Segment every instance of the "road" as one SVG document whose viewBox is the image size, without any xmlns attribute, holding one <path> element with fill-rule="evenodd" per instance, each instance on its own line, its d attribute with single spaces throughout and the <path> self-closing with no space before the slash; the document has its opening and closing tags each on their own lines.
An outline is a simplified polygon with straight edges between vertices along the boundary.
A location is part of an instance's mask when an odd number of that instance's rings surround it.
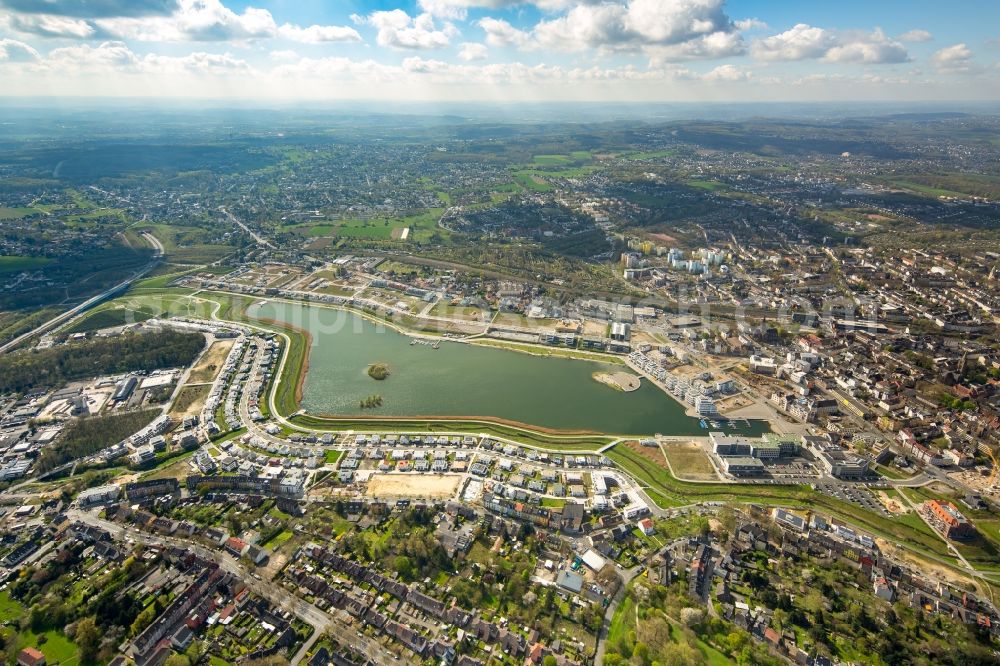
<svg viewBox="0 0 1000 666">
<path fill-rule="evenodd" d="M 219 206 L 219 210 L 229 218 L 231 222 L 238 226 L 255 240 L 258 244 L 263 245 L 271 249 L 277 249 L 275 245 L 252 230 L 244 223 L 237 218 L 224 207 Z"/>
<path fill-rule="evenodd" d="M 43 334 L 96 305 L 126 288 L 131 284 L 145 275 L 159 263 L 163 256 L 163 245 L 154 237 L 148 234 L 143 235 L 157 252 L 153 260 L 127 279 L 102 293 L 89 299 L 69 310 L 60 314 L 35 328 L 23 334 L 0 346 L 0 354 L 15 348 L 32 337 Z"/>
<path fill-rule="evenodd" d="M 149 534 L 132 527 L 102 519 L 95 514 L 71 508 L 66 514 L 68 518 L 106 530 L 117 540 L 131 539 L 137 543 L 161 546 L 170 545 L 190 550 L 201 558 L 215 562 L 222 570 L 235 576 L 244 582 L 253 593 L 268 600 L 272 604 L 290 612 L 313 628 L 313 636 L 296 654 L 291 662 L 293 666 L 304 660 L 308 648 L 325 632 L 339 641 L 341 645 L 349 646 L 379 666 L 395 665 L 400 663 L 396 657 L 377 641 L 347 627 L 339 620 L 312 604 L 290 593 L 283 587 L 268 581 L 259 581 L 237 560 L 224 551 L 208 549 L 196 543 L 175 537 Z"/>
<path fill-rule="evenodd" d="M 607 646 L 607 639 L 613 617 L 618 607 L 626 595 L 628 585 L 637 577 L 643 573 L 646 569 L 645 564 L 640 564 L 622 572 L 622 584 L 616 592 L 606 610 L 604 618 L 598 638 L 593 664 L 603 664 L 605 654 Z"/>
</svg>

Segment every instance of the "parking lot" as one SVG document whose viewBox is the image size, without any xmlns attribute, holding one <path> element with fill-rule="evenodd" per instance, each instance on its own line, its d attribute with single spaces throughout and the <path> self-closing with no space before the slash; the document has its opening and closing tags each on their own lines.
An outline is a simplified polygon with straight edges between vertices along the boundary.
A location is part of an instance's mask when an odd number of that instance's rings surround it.
<svg viewBox="0 0 1000 666">
<path fill-rule="evenodd" d="M 841 483 L 817 483 L 815 489 L 841 500 L 849 502 L 886 517 L 891 517 L 890 513 L 883 504 L 871 491 L 867 485 L 860 483 L 852 485 Z"/>
</svg>

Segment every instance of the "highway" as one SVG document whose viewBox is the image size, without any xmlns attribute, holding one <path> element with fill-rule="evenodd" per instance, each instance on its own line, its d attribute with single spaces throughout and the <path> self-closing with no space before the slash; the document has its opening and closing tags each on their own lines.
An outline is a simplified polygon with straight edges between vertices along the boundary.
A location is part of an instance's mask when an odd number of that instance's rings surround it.
<svg viewBox="0 0 1000 666">
<path fill-rule="evenodd" d="M 69 310 L 60 314 L 37 327 L 23 334 L 0 346 L 0 353 L 4 353 L 17 347 L 32 337 L 43 334 L 91 308 L 126 288 L 131 284 L 142 277 L 155 267 L 162 259 L 164 251 L 162 244 L 154 237 L 147 233 L 143 236 L 155 248 L 156 254 L 153 260 L 127 279 L 102 293 L 89 299 Z"/>
</svg>

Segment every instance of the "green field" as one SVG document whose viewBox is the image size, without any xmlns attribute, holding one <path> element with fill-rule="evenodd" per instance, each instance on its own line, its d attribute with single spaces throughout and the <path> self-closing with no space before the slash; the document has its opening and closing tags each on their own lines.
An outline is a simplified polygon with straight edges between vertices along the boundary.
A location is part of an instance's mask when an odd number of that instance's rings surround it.
<svg viewBox="0 0 1000 666">
<path fill-rule="evenodd" d="M 53 665 L 73 666 L 78 663 L 78 647 L 61 632 L 56 630 L 50 630 L 37 635 L 29 629 L 20 632 L 16 638 L 18 650 L 28 647 L 35 647 L 41 650 L 46 657 L 47 663 Z M 9 597 L 9 590 L 0 591 L 0 623 L 10 623 L 16 628 L 18 621 L 22 619 L 26 613 L 25 606 Z"/>
<path fill-rule="evenodd" d="M 73 666 L 78 663 L 78 647 L 65 636 L 61 631 L 50 630 L 36 636 L 30 632 L 20 635 L 19 647 L 22 649 L 30 646 L 38 648 L 46 657 L 47 665 Z M 44 641 L 39 640 L 44 636 Z"/>
<path fill-rule="evenodd" d="M 308 236 L 313 237 L 320 237 L 332 235 L 336 228 L 332 225 L 317 225 L 309 228 L 308 232 Z"/>
<path fill-rule="evenodd" d="M 690 179 L 684 182 L 687 186 L 712 192 L 724 189 L 726 186 L 722 183 L 715 181 L 696 179 Z"/>
<path fill-rule="evenodd" d="M 137 310 L 122 307 L 118 308 L 98 310 L 86 316 L 69 327 L 63 332 L 72 333 L 86 332 L 145 321 L 158 315 L 158 313 L 148 310 L 141 309 Z"/>
<path fill-rule="evenodd" d="M 0 257 L 0 274 L 7 273 L 14 273 L 29 270 L 34 270 L 43 267 L 52 263 L 52 259 L 44 257 L 20 256 L 5 255 Z"/>
<path fill-rule="evenodd" d="M 535 155 L 532 161 L 536 164 L 546 166 L 569 164 L 574 160 L 571 157 L 566 155 Z"/>
<path fill-rule="evenodd" d="M 145 223 L 132 229 L 136 233 L 151 232 L 163 245 L 167 260 L 175 263 L 198 264 L 205 264 L 217 261 L 231 254 L 234 248 L 230 246 L 210 243 L 212 235 L 208 230 L 195 227 L 188 227 L 165 224 Z"/>
<path fill-rule="evenodd" d="M 262 545 L 272 550 L 275 550 L 292 538 L 295 534 L 288 530 L 283 530 L 272 537 Z"/>
<path fill-rule="evenodd" d="M 542 178 L 540 172 L 530 171 L 519 171 L 514 173 L 513 177 L 516 183 L 526 189 L 538 192 L 550 192 L 555 188 Z"/>
<path fill-rule="evenodd" d="M 0 219 L 21 219 L 36 214 L 43 212 L 35 208 L 27 207 L 17 207 L 13 208 L 0 206 Z"/>
<path fill-rule="evenodd" d="M 144 321 L 154 317 L 181 316 L 191 316 L 209 319 L 213 303 L 192 299 L 181 290 L 149 290 L 139 292 L 129 291 L 123 296 L 101 304 L 66 329 L 67 333 L 83 332 Z"/>
<path fill-rule="evenodd" d="M 17 620 L 24 614 L 25 610 L 23 606 L 18 602 L 10 598 L 9 594 L 9 590 L 3 590 L 0 594 L 0 622 L 12 622 Z"/>
<path fill-rule="evenodd" d="M 361 419 L 350 417 L 341 418 L 316 416 L 306 414 L 293 416 L 287 420 L 301 427 L 319 431 L 335 431 L 352 430 L 366 432 L 379 432 L 390 428 L 395 431 L 483 434 L 507 438 L 541 449 L 592 452 L 610 443 L 614 438 L 599 435 L 581 434 L 551 434 L 535 430 L 518 428 L 488 421 L 463 419 L 425 420 L 406 418 Z"/>
</svg>

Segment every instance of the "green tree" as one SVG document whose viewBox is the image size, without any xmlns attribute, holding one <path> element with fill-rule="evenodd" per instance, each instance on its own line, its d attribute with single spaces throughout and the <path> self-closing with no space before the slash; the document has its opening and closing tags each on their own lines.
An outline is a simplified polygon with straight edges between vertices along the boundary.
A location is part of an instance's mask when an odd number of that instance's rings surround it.
<svg viewBox="0 0 1000 666">
<path fill-rule="evenodd" d="M 414 580 L 414 569 L 410 558 L 403 555 L 395 557 L 395 569 L 403 580 L 408 582 Z"/>
<path fill-rule="evenodd" d="M 77 622 L 74 637 L 74 639 L 80 650 L 80 658 L 82 663 L 91 663 L 95 661 L 100 645 L 103 631 L 99 630 L 93 617 L 85 617 Z"/>
</svg>

